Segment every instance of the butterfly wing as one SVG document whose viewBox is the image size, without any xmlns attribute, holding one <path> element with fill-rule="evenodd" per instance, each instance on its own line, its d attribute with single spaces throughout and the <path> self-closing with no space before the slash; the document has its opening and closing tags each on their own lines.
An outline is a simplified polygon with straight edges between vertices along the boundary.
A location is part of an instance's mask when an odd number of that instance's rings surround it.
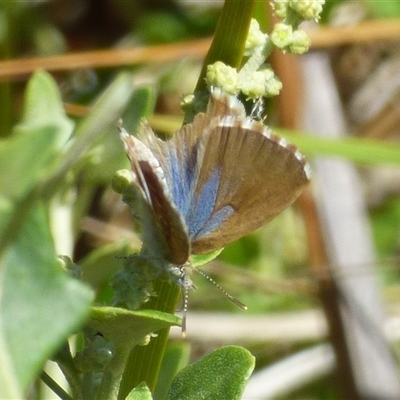
<svg viewBox="0 0 400 400">
<path fill-rule="evenodd" d="M 198 113 L 193 122 L 184 126 L 168 141 L 163 141 L 157 138 L 147 122 L 143 122 L 137 139 L 121 129 L 121 137 L 135 177 L 135 183 L 141 194 L 144 201 L 140 210 L 143 229 L 143 240 L 152 253 L 160 254 L 173 264 L 182 265 L 188 260 L 190 245 L 187 224 L 185 217 L 190 210 L 200 167 L 203 157 L 204 149 L 198 138 L 208 131 L 215 117 L 222 113 L 233 115 L 244 115 L 245 111 L 243 105 L 231 95 L 230 101 L 223 101 L 223 93 L 217 90 L 209 103 L 206 113 Z"/>
<path fill-rule="evenodd" d="M 141 194 L 142 204 L 139 211 L 143 233 L 143 241 L 146 246 L 146 251 L 156 258 L 162 258 L 173 264 L 182 265 L 189 259 L 189 238 L 184 221 L 173 203 L 162 165 L 145 143 L 121 130 L 121 138 L 124 143 L 127 155 L 130 160 L 133 173 L 135 178 L 134 183 Z M 150 127 L 146 123 L 142 127 L 142 137 L 146 137 L 147 144 L 158 141 Z"/>
<path fill-rule="evenodd" d="M 271 133 L 261 124 L 250 119 L 229 116 L 216 119 L 205 135 L 200 139 L 204 154 L 197 180 L 192 204 L 193 216 L 187 223 L 192 246 L 192 254 L 201 254 L 217 250 L 262 226 L 272 219 L 295 200 L 308 182 L 310 174 L 308 165 L 305 159 L 294 146 Z"/>
<path fill-rule="evenodd" d="M 235 97 L 227 94 L 219 88 L 215 87 L 211 89 L 211 94 L 209 102 L 206 113 L 206 119 L 210 122 L 215 118 L 219 118 L 222 116 L 235 116 L 241 118 L 246 118 L 246 112 L 243 104 Z"/>
<path fill-rule="evenodd" d="M 185 221 L 188 228 L 191 228 L 192 216 L 188 221 L 188 213 L 194 214 L 193 210 L 191 211 L 194 199 L 194 192 L 196 188 L 200 169 L 202 168 L 205 148 L 203 137 L 207 136 L 210 131 L 215 125 L 221 115 L 230 116 L 237 118 L 245 118 L 245 110 L 243 105 L 236 97 L 227 95 L 218 88 L 213 88 L 206 113 L 200 113 L 196 115 L 192 123 L 184 125 L 174 134 L 170 140 L 164 141 L 156 138 L 149 127 L 143 130 L 140 136 L 141 140 L 154 156 L 164 174 L 166 185 L 169 189 L 171 193 L 171 198 L 178 211 Z"/>
<path fill-rule="evenodd" d="M 169 261 L 179 265 L 187 261 L 190 250 L 194 254 L 202 254 L 216 250 L 264 225 L 295 200 L 309 180 L 309 168 L 304 158 L 295 147 L 269 132 L 262 124 L 245 117 L 245 109 L 238 99 L 214 89 L 206 113 L 197 114 L 193 122 L 184 126 L 167 142 L 158 140 L 148 125 L 144 125 L 140 140 L 130 136 L 123 137 L 132 168 L 138 179 L 138 184 L 153 212 L 153 218 L 165 242 Z"/>
</svg>

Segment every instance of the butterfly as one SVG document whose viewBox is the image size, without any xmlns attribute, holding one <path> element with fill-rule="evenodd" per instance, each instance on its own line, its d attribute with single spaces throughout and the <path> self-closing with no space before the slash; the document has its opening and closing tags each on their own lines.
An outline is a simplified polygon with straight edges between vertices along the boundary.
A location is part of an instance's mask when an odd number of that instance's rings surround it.
<svg viewBox="0 0 400 400">
<path fill-rule="evenodd" d="M 170 275 L 172 279 L 186 291 L 194 286 L 190 278 L 190 254 L 198 255 L 213 252 L 250 233 L 270 221 L 297 198 L 310 180 L 310 167 L 305 158 L 294 145 L 275 135 L 260 122 L 246 116 L 244 105 L 235 97 L 213 88 L 206 112 L 197 114 L 192 122 L 181 127 L 170 140 L 164 141 L 157 137 L 147 122 L 142 124 L 138 137 L 131 136 L 121 126 L 119 132 L 132 168 L 132 184 L 135 194 L 135 214 L 141 224 L 143 245 L 142 253 L 155 260 L 156 264 Z"/>
</svg>

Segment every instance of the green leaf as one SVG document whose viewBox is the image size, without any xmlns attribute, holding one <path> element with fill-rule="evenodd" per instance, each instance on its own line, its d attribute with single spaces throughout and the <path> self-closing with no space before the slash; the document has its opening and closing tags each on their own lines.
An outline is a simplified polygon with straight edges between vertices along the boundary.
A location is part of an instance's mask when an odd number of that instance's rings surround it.
<svg viewBox="0 0 400 400">
<path fill-rule="evenodd" d="M 148 118 L 154 111 L 155 106 L 157 98 L 157 94 L 155 90 L 154 86 L 140 86 L 142 87 L 137 87 L 130 100 L 122 116 L 125 129 L 131 134 L 135 134 L 139 128 L 141 120 L 144 118 Z"/>
<path fill-rule="evenodd" d="M 215 399 L 222 400 L 239 400 L 244 389 L 246 383 L 254 368 L 255 362 L 255 358 L 246 349 L 236 346 L 227 346 L 216 350 L 179 372 L 173 382 L 166 400 L 184 399 L 189 400 Z"/>
<path fill-rule="evenodd" d="M 0 176 L 0 188 L 3 196 L 17 199 L 29 190 L 36 182 L 41 173 L 44 172 L 49 163 L 66 142 L 73 129 L 73 123 L 66 117 L 58 88 L 54 80 L 48 73 L 42 71 L 35 73 L 29 81 L 25 95 L 24 114 L 22 121 L 14 129 L 11 137 L 0 142 L 0 168 L 3 172 Z"/>
<path fill-rule="evenodd" d="M 35 72 L 29 82 L 25 93 L 23 118 L 20 124 L 15 127 L 15 134 L 28 134 L 32 131 L 36 131 L 41 128 L 48 126 L 56 127 L 57 133 L 57 147 L 63 146 L 71 135 L 74 124 L 66 115 L 64 109 L 60 92 L 56 82 L 49 73 L 40 70 Z"/>
<path fill-rule="evenodd" d="M 92 251 L 78 263 L 82 271 L 82 280 L 90 284 L 92 287 L 97 288 L 109 283 L 112 276 L 123 267 L 123 263 L 121 259 L 118 259 L 118 256 L 123 256 L 127 254 L 131 254 L 138 250 L 131 246 L 132 239 L 120 240 L 116 242 L 102 246 Z"/>
<path fill-rule="evenodd" d="M 92 310 L 88 325 L 92 328 L 102 333 L 106 338 L 114 343 L 116 347 L 130 348 L 139 343 L 148 335 L 161 329 L 169 327 L 173 325 L 180 325 L 180 318 L 171 314 L 153 310 L 146 310 L 132 311 L 120 308 L 110 307 L 92 307 Z"/>
<path fill-rule="evenodd" d="M 374 0 L 364 1 L 365 6 L 369 12 L 372 18 L 390 18 L 392 19 L 400 17 L 400 3 L 397 1 L 388 1 Z"/>
<path fill-rule="evenodd" d="M 11 380 L 0 386 L 0 398 L 6 398 L 16 385 L 20 391 L 24 391 L 40 371 L 46 359 L 53 355 L 67 337 L 82 325 L 89 312 L 89 307 L 93 294 L 87 286 L 67 275 L 60 265 L 55 254 L 45 211 L 43 207 L 38 207 L 32 210 L 15 241 L 8 250 L 3 260 L 0 278 L 0 354 L 2 372 Z"/>
<path fill-rule="evenodd" d="M 330 138 L 313 136 L 307 133 L 295 132 L 291 130 L 283 129 L 273 129 L 276 133 L 283 136 L 301 149 L 305 154 L 330 156 L 335 157 L 342 157 L 357 163 L 368 165 L 373 164 L 391 164 L 400 165 L 400 145 L 392 143 L 386 143 L 382 141 L 352 137 Z"/>
<path fill-rule="evenodd" d="M 187 365 L 189 360 L 190 354 L 190 345 L 186 342 L 177 342 L 167 346 L 162 362 L 159 375 L 154 393 L 154 398 L 158 400 L 162 400 L 166 399 L 168 391 L 177 372 Z"/>
<path fill-rule="evenodd" d="M 194 267 L 198 267 L 208 263 L 215 259 L 224 249 L 225 248 L 220 249 L 210 253 L 199 255 L 191 255 L 191 261 Z"/>
<path fill-rule="evenodd" d="M 82 166 L 83 156 L 87 156 L 89 150 L 94 148 L 96 144 L 103 139 L 105 134 L 109 133 L 110 127 L 115 126 L 130 98 L 134 89 L 130 75 L 126 73 L 120 73 L 115 79 L 99 97 L 92 107 L 89 115 L 83 119 L 76 129 L 70 145 L 65 153 L 59 161 L 54 169 L 49 173 L 47 181 L 43 190 L 51 195 L 59 186 L 60 182 L 62 182 L 66 174 L 70 172 L 73 167 Z M 117 129 L 115 129 L 115 142 L 118 141 Z M 122 148 L 119 150 L 122 156 Z M 86 164 L 89 159 L 85 158 Z"/>
<path fill-rule="evenodd" d="M 43 177 L 50 170 L 49 166 L 66 142 L 72 131 L 73 124 L 64 114 L 61 98 L 56 83 L 50 75 L 44 72 L 36 72 L 29 81 L 25 96 L 24 116 L 22 122 L 15 127 L 10 137 L 0 142 L 0 191 L 1 195 L 0 204 L 0 252 L 4 250 L 5 245 L 13 240 L 24 221 L 25 215 L 33 205 L 35 197 L 32 192 Z"/>
<path fill-rule="evenodd" d="M 150 390 L 145 383 L 146 382 L 143 382 L 133 389 L 126 398 L 126 400 L 152 400 L 153 398 Z"/>
<path fill-rule="evenodd" d="M 0 398 L 11 399 L 18 399 L 23 398 L 23 389 L 20 383 L 13 367 L 13 360 L 11 359 L 11 355 L 8 349 L 8 344 L 4 335 L 4 324 L 0 318 L 0 355 L 1 359 L 0 366 Z"/>
<path fill-rule="evenodd" d="M 123 166 L 129 164 L 122 142 L 120 139 L 117 127 L 115 126 L 117 121 L 121 116 L 120 114 L 113 122 L 110 128 L 105 134 L 100 136 L 100 140 L 96 140 L 94 148 L 88 156 L 92 159 L 101 161 L 94 163 L 86 171 L 86 178 L 92 182 L 102 182 L 108 184 L 115 172 Z M 155 92 L 152 87 L 144 86 L 135 89 L 132 94 L 122 116 L 124 128 L 131 134 L 137 134 L 140 123 L 143 118 L 153 112 L 154 106 L 156 99 Z M 94 158 L 92 154 L 96 155 Z"/>
<path fill-rule="evenodd" d="M 114 343 L 115 347 L 115 351 L 114 356 L 104 372 L 97 399 L 102 400 L 114 399 L 120 391 L 120 385 L 127 359 L 133 347 L 139 344 L 146 348 L 150 345 L 145 341 L 150 338 L 147 336 L 164 328 L 168 328 L 172 325 L 180 325 L 180 319 L 176 316 L 158 311 L 150 310 L 131 311 L 123 309 L 110 307 L 93 307 L 90 319 L 88 325 L 93 329 L 102 333 L 106 338 Z M 125 398 L 120 394 L 118 398 Z"/>
<path fill-rule="evenodd" d="M 0 176 L 1 197 L 15 200 L 19 199 L 33 187 L 55 154 L 55 142 L 58 134 L 57 129 L 53 126 L 42 126 L 20 134 L 13 135 L 9 138 L 0 142 L 0 168 L 2 172 Z"/>
<path fill-rule="evenodd" d="M 169 333 L 169 327 L 159 331 L 156 338 L 153 338 L 147 346 L 136 346 L 130 355 L 125 369 L 119 395 L 119 399 L 125 397 L 132 389 L 142 382 L 145 381 L 153 393 L 158 379 L 158 375 Z M 146 306 L 149 310 L 160 310 L 163 312 L 173 314 L 177 308 L 177 303 L 181 293 L 180 287 L 170 279 L 161 276 L 154 281 L 154 289 L 157 296 L 151 297 Z M 182 322 L 179 318 L 179 326 Z"/>
</svg>

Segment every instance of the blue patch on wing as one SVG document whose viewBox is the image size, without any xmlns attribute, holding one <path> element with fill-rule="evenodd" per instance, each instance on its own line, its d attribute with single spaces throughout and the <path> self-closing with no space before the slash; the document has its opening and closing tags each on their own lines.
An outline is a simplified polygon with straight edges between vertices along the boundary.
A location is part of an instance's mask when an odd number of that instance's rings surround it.
<svg viewBox="0 0 400 400">
<path fill-rule="evenodd" d="M 197 161 L 197 146 L 194 146 L 191 155 L 185 148 L 178 154 L 176 147 L 169 147 L 169 170 L 171 177 L 171 182 L 169 182 L 172 198 L 175 205 L 180 214 L 185 218 L 190 208 L 193 198 L 194 191 L 197 178 L 197 167 L 196 169 Z"/>
<path fill-rule="evenodd" d="M 191 241 L 206 235 L 219 227 L 234 211 L 231 206 L 226 206 L 212 215 L 220 186 L 220 170 L 214 171 L 206 182 L 199 195 L 195 197 L 195 192 L 198 176 L 198 147 L 195 145 L 190 153 L 185 147 L 180 151 L 174 146 L 169 147 L 168 152 L 168 162 L 170 178 L 169 185 L 173 202 L 177 209 L 184 219 L 188 230 L 189 237 Z"/>
<path fill-rule="evenodd" d="M 216 212 L 209 221 L 205 224 L 201 230 L 197 232 L 193 239 L 197 239 L 202 237 L 213 231 L 221 226 L 221 225 L 229 216 L 233 214 L 234 210 L 232 206 L 226 206 Z"/>
<path fill-rule="evenodd" d="M 201 191 L 198 197 L 194 199 L 189 210 L 189 213 L 184 217 L 188 228 L 189 236 L 190 240 L 204 236 L 220 226 L 222 223 L 234 210 L 230 207 L 225 207 L 217 212 L 210 218 L 214 209 L 218 192 L 220 180 L 220 171 L 215 171 L 207 181 Z"/>
</svg>

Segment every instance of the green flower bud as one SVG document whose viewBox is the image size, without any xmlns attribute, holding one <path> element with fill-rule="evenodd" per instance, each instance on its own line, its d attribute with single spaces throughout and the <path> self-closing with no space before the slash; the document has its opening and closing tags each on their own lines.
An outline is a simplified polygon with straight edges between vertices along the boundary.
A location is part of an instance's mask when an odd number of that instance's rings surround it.
<svg viewBox="0 0 400 400">
<path fill-rule="evenodd" d="M 274 11 L 276 16 L 282 19 L 285 19 L 287 15 L 288 3 L 289 0 L 277 0 L 273 2 L 272 1 L 271 5 Z"/>
<path fill-rule="evenodd" d="M 248 99 L 257 99 L 261 97 L 271 97 L 278 94 L 282 87 L 282 83 L 276 78 L 271 68 L 266 68 L 259 71 L 252 72 L 250 79 L 243 80 L 241 83 L 241 91 L 246 95 Z"/>
<path fill-rule="evenodd" d="M 311 42 L 309 37 L 305 31 L 300 29 L 293 32 L 292 40 L 292 44 L 289 47 L 290 52 L 294 54 L 302 54 L 308 51 Z"/>
<path fill-rule="evenodd" d="M 121 169 L 115 173 L 112 179 L 112 187 L 114 191 L 120 194 L 124 194 L 131 186 L 133 181 L 133 172 L 126 169 Z"/>
<path fill-rule="evenodd" d="M 245 54 L 246 56 L 250 56 L 252 52 L 252 50 L 260 46 L 264 45 L 268 36 L 261 31 L 258 23 L 257 20 L 253 19 L 252 18 L 251 22 L 248 35 L 245 46 Z"/>
<path fill-rule="evenodd" d="M 325 0 L 290 0 L 289 3 L 290 8 L 300 15 L 303 19 L 308 20 L 313 20 L 317 21 L 320 17 Z"/>
<path fill-rule="evenodd" d="M 283 86 L 282 83 L 278 77 L 274 76 L 273 78 L 268 80 L 266 83 L 266 92 L 265 96 L 268 97 L 273 97 L 278 95 L 282 89 Z"/>
<path fill-rule="evenodd" d="M 277 23 L 274 27 L 270 37 L 273 44 L 278 48 L 284 50 L 291 45 L 292 41 L 292 37 L 293 31 L 292 26 L 288 25 L 284 23 Z"/>
<path fill-rule="evenodd" d="M 125 259 L 125 266 L 115 274 L 111 282 L 111 285 L 114 291 L 113 305 L 115 306 L 127 308 L 133 310 L 138 309 L 143 304 L 149 301 L 151 297 L 155 295 L 152 283 L 155 272 L 154 267 L 149 261 L 137 256 L 132 255 Z"/>
<path fill-rule="evenodd" d="M 87 332 L 86 333 L 86 344 L 84 348 L 76 354 L 75 359 L 74 359 L 77 370 L 81 372 L 103 372 L 105 368 L 112 358 L 114 354 L 114 345 L 103 337 L 99 335 Z"/>
<path fill-rule="evenodd" d="M 241 83 L 241 91 L 246 95 L 248 99 L 254 99 L 259 98 L 265 95 L 265 78 L 261 71 L 256 71 L 252 73 L 251 79 L 246 80 Z"/>
<path fill-rule="evenodd" d="M 207 66 L 206 80 L 209 87 L 214 86 L 222 88 L 226 92 L 234 95 L 238 93 L 238 74 L 235 68 L 225 65 L 222 61 L 218 61 L 213 64 Z"/>
</svg>

